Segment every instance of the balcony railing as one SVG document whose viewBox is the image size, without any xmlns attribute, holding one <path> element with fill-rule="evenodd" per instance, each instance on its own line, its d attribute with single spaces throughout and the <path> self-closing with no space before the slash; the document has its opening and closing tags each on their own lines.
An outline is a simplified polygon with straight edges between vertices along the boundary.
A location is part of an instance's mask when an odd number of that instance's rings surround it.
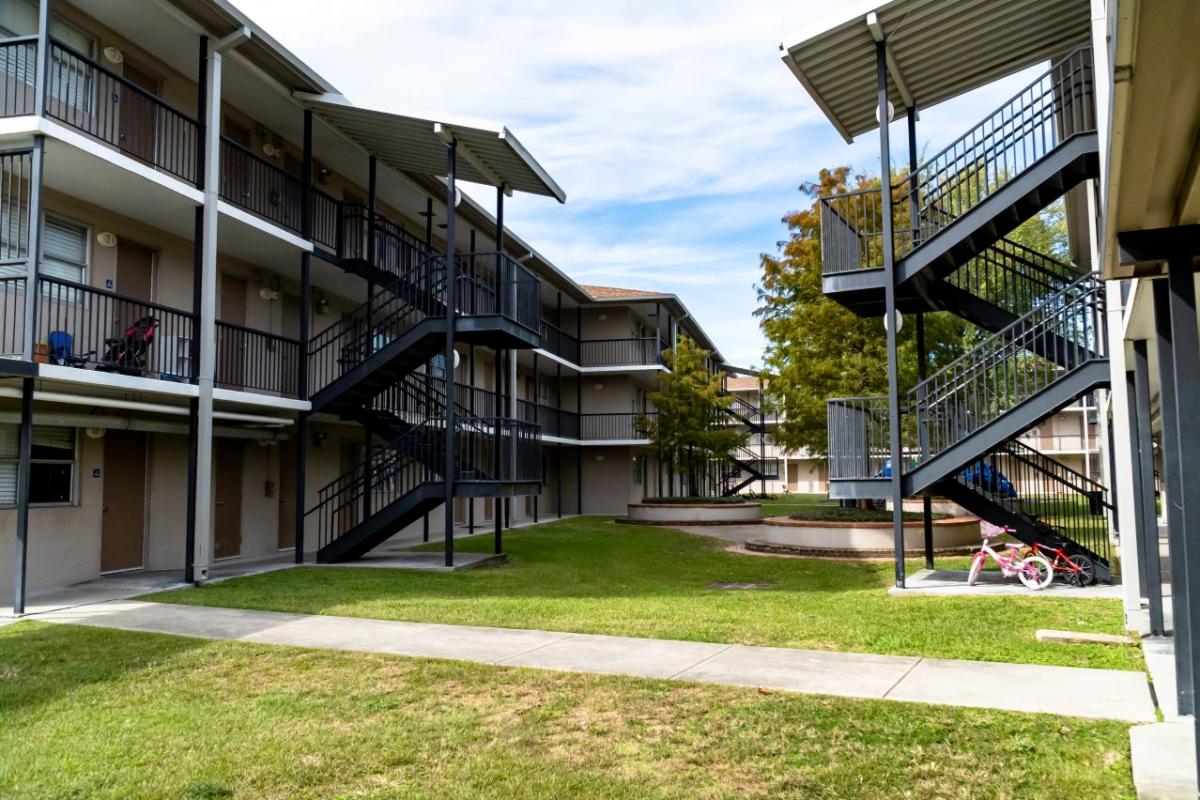
<svg viewBox="0 0 1200 800">
<path fill-rule="evenodd" d="M 301 231 L 304 190 L 303 182 L 256 155 L 247 148 L 223 136 L 220 151 L 221 173 L 220 196 L 227 201 L 296 233 Z"/>
<path fill-rule="evenodd" d="M 129 298 L 112 292 L 73 282 L 43 276 L 39 278 L 40 293 L 37 312 L 37 341 L 47 343 L 49 362 L 59 365 L 94 369 L 129 375 L 187 382 L 191 380 L 193 367 L 191 344 L 194 336 L 193 315 L 167 306 Z"/>
<path fill-rule="evenodd" d="M 245 389 L 295 398 L 298 394 L 297 386 L 300 352 L 298 340 L 260 331 L 221 321 L 216 322 L 216 384 L 225 388 Z"/>
<path fill-rule="evenodd" d="M 181 382 L 193 381 L 195 328 L 193 314 L 165 305 L 131 298 L 83 284 L 40 275 L 37 305 L 36 341 L 45 347 L 37 356 L 52 364 Z M 216 333 L 216 383 L 222 387 L 296 397 L 300 344 L 294 339 L 218 321 Z M 0 289 L 0 350 L 19 357 L 24 315 L 24 278 L 1 278 Z"/>
<path fill-rule="evenodd" d="M 25 285 L 26 277 L 0 277 L 0 357 L 22 359 L 24 355 Z"/>
<path fill-rule="evenodd" d="M 651 411 L 643 413 L 592 413 L 580 415 L 580 440 L 644 440 L 648 437 L 638 429 L 637 422 L 639 418 L 655 419 L 657 412 Z"/>
<path fill-rule="evenodd" d="M 35 113 L 35 79 L 37 68 L 37 37 L 11 38 L 0 44 L 0 116 L 6 117 L 31 115 Z"/>
<path fill-rule="evenodd" d="M 657 365 L 662 363 L 662 356 L 660 350 L 661 342 L 653 337 L 643 338 L 587 340 L 580 341 L 580 365 L 585 366 L 636 366 Z"/>
<path fill-rule="evenodd" d="M 429 250 L 423 242 L 380 214 L 376 213 L 374 257 L 374 267 L 395 277 L 406 274 L 429 255 Z M 368 261 L 370 256 L 370 218 L 367 207 L 359 203 L 344 203 L 341 207 L 341 234 L 337 251 L 341 259 Z"/>
<path fill-rule="evenodd" d="M 558 356 L 573 364 L 579 364 L 580 354 L 580 343 L 577 338 L 567 333 L 560 328 L 543 319 L 541 323 L 541 345 L 543 350 Z"/>
<path fill-rule="evenodd" d="M 151 93 L 93 61 L 83 54 L 55 41 L 50 44 L 51 54 L 46 95 L 46 115 L 70 126 L 117 149 L 124 154 L 156 167 L 194 185 L 198 183 L 198 155 L 201 144 L 197 122 Z"/>
</svg>

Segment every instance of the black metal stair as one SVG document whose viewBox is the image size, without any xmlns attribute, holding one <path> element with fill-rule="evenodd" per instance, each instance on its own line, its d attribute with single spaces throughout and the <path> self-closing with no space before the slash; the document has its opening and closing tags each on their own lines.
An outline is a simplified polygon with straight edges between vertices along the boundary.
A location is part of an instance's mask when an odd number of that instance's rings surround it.
<svg viewBox="0 0 1200 800">
<path fill-rule="evenodd" d="M 1022 91 L 891 188 L 898 306 L 903 312 L 961 308 L 964 315 L 992 331 L 1006 322 L 984 307 L 938 287 L 939 283 L 994 246 L 1010 252 L 1012 243 L 1003 238 L 1078 183 L 1100 174 L 1090 48 L 1081 48 L 1060 59 Z M 879 190 L 862 190 L 820 199 L 823 292 L 863 316 L 883 314 L 883 282 L 882 201 Z M 957 283 L 956 288 L 973 293 L 974 286 Z"/>
<path fill-rule="evenodd" d="M 722 496 L 734 496 L 757 481 L 776 480 L 779 476 L 779 462 L 777 458 L 763 458 L 749 446 L 743 444 L 734 450 L 727 459 L 718 465 L 717 480 Z M 739 426 L 745 428 L 749 437 L 762 437 L 766 435 L 766 417 L 758 406 L 730 392 L 722 391 L 722 395 L 730 398 L 729 405 L 721 410 Z"/>
<path fill-rule="evenodd" d="M 1007 528 L 1021 541 L 1085 555 L 1096 564 L 1098 579 L 1111 581 L 1111 548 L 1107 531 L 1115 513 L 1104 486 L 1029 446 L 1016 441 L 1003 444 L 936 484 L 936 491 L 976 515 Z"/>
</svg>

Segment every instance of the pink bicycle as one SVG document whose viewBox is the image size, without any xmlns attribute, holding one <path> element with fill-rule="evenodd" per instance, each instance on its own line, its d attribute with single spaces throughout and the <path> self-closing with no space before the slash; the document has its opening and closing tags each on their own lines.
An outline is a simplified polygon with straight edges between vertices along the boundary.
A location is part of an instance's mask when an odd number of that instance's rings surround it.
<svg viewBox="0 0 1200 800">
<path fill-rule="evenodd" d="M 1007 554 L 1001 554 L 992 547 L 991 542 L 1007 531 L 1003 528 L 988 526 L 982 529 L 983 542 L 980 549 L 974 556 L 968 577 L 968 585 L 974 585 L 989 556 L 995 561 L 1006 578 L 1016 575 L 1024 586 L 1030 589 L 1039 590 L 1048 587 L 1053 580 L 1054 574 L 1052 566 L 1045 558 L 1037 555 L 1022 557 L 1019 552 L 1022 545 L 1015 543 L 1006 544 Z"/>
</svg>

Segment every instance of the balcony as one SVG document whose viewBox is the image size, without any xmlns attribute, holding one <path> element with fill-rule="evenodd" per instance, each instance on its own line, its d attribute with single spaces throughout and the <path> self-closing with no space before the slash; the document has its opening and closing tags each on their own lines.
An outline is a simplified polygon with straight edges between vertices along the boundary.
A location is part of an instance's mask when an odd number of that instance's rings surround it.
<svg viewBox="0 0 1200 800">
<path fill-rule="evenodd" d="M 580 358 L 579 365 L 587 367 L 661 366 L 664 362 L 660 349 L 663 344 L 655 337 L 641 338 L 586 340 L 579 342 Z"/>
<path fill-rule="evenodd" d="M 580 439 L 586 441 L 644 441 L 648 438 L 638 429 L 638 418 L 654 419 L 658 413 L 654 411 L 646 412 L 592 413 L 580 415 Z"/>
<path fill-rule="evenodd" d="M 39 294 L 36 310 L 35 337 L 39 350 L 38 359 L 54 365 L 181 383 L 192 383 L 195 365 L 191 346 L 196 331 L 193 314 L 169 306 L 140 300 L 82 284 L 44 276 L 38 278 Z M 300 349 L 298 340 L 218 321 L 216 337 L 216 384 L 224 388 L 287 397 L 297 397 L 296 375 Z M 0 347 L 7 358 L 21 358 L 20 340 L 24 322 L 25 277 L 0 278 Z"/>
<path fill-rule="evenodd" d="M 542 349 L 573 364 L 580 364 L 580 341 L 574 336 L 567 333 L 559 327 L 543 319 L 541 323 L 541 331 Z"/>
</svg>

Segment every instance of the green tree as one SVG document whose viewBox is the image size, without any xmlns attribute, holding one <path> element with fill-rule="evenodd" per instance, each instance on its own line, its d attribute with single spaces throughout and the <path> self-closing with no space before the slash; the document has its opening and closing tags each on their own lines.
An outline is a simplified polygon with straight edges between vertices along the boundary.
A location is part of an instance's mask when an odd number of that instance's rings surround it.
<svg viewBox="0 0 1200 800">
<path fill-rule="evenodd" d="M 817 182 L 802 184 L 800 191 L 814 200 L 810 207 L 789 213 L 783 219 L 790 233 L 779 256 L 765 254 L 761 257 L 762 281 L 757 288 L 759 303 L 756 313 L 768 343 L 763 357 L 769 376 L 768 403 L 785 416 L 776 436 L 781 445 L 822 453 L 827 449 L 826 400 L 830 398 L 887 394 L 887 361 L 886 334 L 880 318 L 861 318 L 823 295 L 820 249 L 819 197 L 862 189 L 879 188 L 879 179 L 852 174 L 849 167 L 821 170 Z M 928 371 L 932 372 L 962 352 L 970 324 L 944 312 L 925 314 Z M 901 329 L 898 346 L 901 392 L 915 384 L 918 373 L 914 323 Z M 906 211 L 898 207 L 898 226 L 906 225 Z"/>
<path fill-rule="evenodd" d="M 669 370 L 657 375 L 658 388 L 648 398 L 658 412 L 654 418 L 638 417 L 638 429 L 653 442 L 661 463 L 666 463 L 684 478 L 689 496 L 699 496 L 706 483 L 705 476 L 712 464 L 726 459 L 745 439 L 745 433 L 728 423 L 727 411 L 734 398 L 722 392 L 721 376 L 709 368 L 711 352 L 697 346 L 687 336 L 680 336 L 675 350 L 663 353 Z"/>
</svg>

